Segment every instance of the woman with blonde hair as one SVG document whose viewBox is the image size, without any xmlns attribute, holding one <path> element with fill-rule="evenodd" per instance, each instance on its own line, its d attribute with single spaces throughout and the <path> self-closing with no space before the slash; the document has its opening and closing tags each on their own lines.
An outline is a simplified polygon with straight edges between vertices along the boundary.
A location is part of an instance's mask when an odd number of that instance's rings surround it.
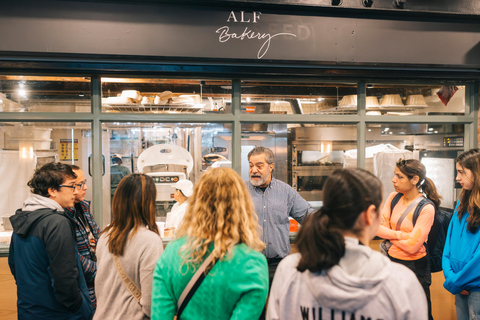
<svg viewBox="0 0 480 320">
<path fill-rule="evenodd" d="M 234 170 L 227 168 L 215 168 L 207 171 L 196 185 L 183 221 L 176 233 L 178 239 L 169 244 L 155 267 L 152 294 L 152 319 L 173 319 L 174 315 L 183 320 L 190 319 L 258 319 L 264 306 L 268 290 L 268 272 L 266 258 L 259 252 L 265 247 L 259 238 L 257 220 L 249 193 L 240 177 Z M 179 308 L 177 303 L 189 282 L 205 259 L 213 259 L 207 269 L 211 268 L 184 307 Z"/>
<path fill-rule="evenodd" d="M 98 306 L 93 319 L 119 319 L 150 319 L 152 278 L 154 267 L 163 250 L 163 244 L 155 220 L 155 210 L 156 188 L 152 177 L 142 174 L 130 174 L 121 180 L 114 194 L 112 205 L 113 221 L 104 230 L 99 240 L 97 250 L 97 274 L 95 280 L 95 286 Z"/>
</svg>

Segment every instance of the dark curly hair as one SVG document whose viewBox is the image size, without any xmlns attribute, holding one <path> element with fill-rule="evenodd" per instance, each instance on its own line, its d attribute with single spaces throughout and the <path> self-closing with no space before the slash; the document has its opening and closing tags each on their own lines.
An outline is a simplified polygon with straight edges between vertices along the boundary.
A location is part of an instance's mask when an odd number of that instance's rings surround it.
<svg viewBox="0 0 480 320">
<path fill-rule="evenodd" d="M 48 163 L 37 169 L 36 169 L 33 176 L 27 184 L 30 188 L 32 193 L 47 197 L 49 196 L 48 189 L 51 188 L 58 190 L 60 189 L 59 185 L 61 185 L 67 178 L 76 179 L 77 176 L 72 169 L 70 165 L 65 164 L 61 163 Z"/>
</svg>

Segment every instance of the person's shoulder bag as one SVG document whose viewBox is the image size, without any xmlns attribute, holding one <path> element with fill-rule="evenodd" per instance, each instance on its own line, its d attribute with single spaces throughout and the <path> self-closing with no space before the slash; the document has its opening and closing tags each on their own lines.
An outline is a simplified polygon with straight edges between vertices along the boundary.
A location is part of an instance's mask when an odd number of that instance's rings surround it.
<svg viewBox="0 0 480 320">
<path fill-rule="evenodd" d="M 187 285 L 183 291 L 178 301 L 177 306 L 177 310 L 176 315 L 174 319 L 180 319 L 181 314 L 196 291 L 200 285 L 203 281 L 205 277 L 214 266 L 218 259 L 214 259 L 213 255 L 211 253 L 204 261 L 200 266 L 192 277 Z M 141 301 L 141 290 L 137 286 L 128 276 L 125 272 L 117 256 L 115 254 L 113 257 L 118 272 L 123 282 L 129 291 L 141 306 L 140 299 Z M 211 264 L 212 260 L 214 262 Z"/>
<path fill-rule="evenodd" d="M 118 272 L 123 282 L 129 291 L 136 300 L 141 305 L 140 301 L 142 296 L 141 291 L 137 286 L 128 276 L 125 272 L 117 256 L 113 255 L 114 262 Z"/>
<path fill-rule="evenodd" d="M 174 319 L 179 320 L 181 315 L 188 303 L 190 301 L 194 294 L 205 278 L 205 277 L 214 266 L 218 259 L 214 258 L 211 253 L 204 261 L 195 273 L 183 291 L 177 303 L 177 310 L 176 315 Z M 212 260 L 214 262 L 211 264 Z"/>
</svg>

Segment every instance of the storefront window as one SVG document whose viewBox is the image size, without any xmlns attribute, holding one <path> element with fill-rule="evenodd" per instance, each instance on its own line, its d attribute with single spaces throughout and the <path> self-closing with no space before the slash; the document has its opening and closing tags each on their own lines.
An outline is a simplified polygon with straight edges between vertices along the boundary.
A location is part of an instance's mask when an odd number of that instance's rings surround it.
<svg viewBox="0 0 480 320">
<path fill-rule="evenodd" d="M 0 144 L 2 166 L 9 174 L 16 171 L 8 169 L 10 161 L 23 172 L 18 180 L 24 191 L 16 192 L 14 180 L 3 183 L 9 188 L 0 200 L 4 205 L 6 214 L 12 214 L 28 195 L 26 184 L 35 167 L 49 161 L 59 161 L 79 165 L 84 171 L 88 181 L 87 199 L 97 198 L 95 214 L 103 227 L 111 221 L 112 175 L 112 170 L 119 159 L 128 172 L 142 172 L 152 175 L 157 185 L 157 219 L 163 223 L 173 204 L 172 180 L 187 179 L 196 183 L 204 171 L 213 167 L 239 165 L 243 180 L 248 181 L 248 152 L 258 145 L 273 149 L 276 157 L 273 177 L 288 184 L 316 208 L 321 202 L 323 185 L 330 174 L 337 168 L 363 166 L 383 180 L 384 196 L 392 191 L 391 177 L 397 156 L 396 152 L 419 159 L 427 165 L 428 176 L 437 184 L 443 198 L 442 207 L 452 208 L 456 193 L 452 160 L 465 148 L 473 147 L 474 141 L 464 139 L 473 134 L 470 130 L 475 120 L 471 113 L 464 114 L 470 91 L 460 84 L 456 88 L 446 88 L 439 85 L 403 85 L 359 84 L 366 87 L 366 115 L 358 114 L 357 83 L 276 82 L 240 81 L 241 113 L 232 113 L 232 81 L 184 79 L 101 78 L 101 85 L 93 92 L 102 91 L 102 113 L 92 112 L 91 82 L 89 78 L 1 76 L 0 81 L 0 105 L 3 111 L 45 112 L 30 118 L 16 119 L 17 114 L 4 114 L 8 120 L 0 125 Z M 95 179 L 96 187 L 101 186 L 102 192 L 92 194 L 92 166 L 103 162 L 103 176 Z M 279 116 L 252 118 L 250 114 L 300 115 L 289 117 L 297 123 L 278 122 Z M 397 115 L 418 114 L 418 123 L 399 123 Z M 102 125 L 102 137 L 92 136 L 91 126 L 98 123 Z M 358 141 L 357 130 L 366 126 L 366 141 Z M 438 168 L 451 173 L 442 185 Z M 101 142 L 101 154 L 92 154 L 92 139 L 97 146 Z M 426 115 L 444 115 L 448 122 L 441 123 L 442 116 L 431 120 Z M 451 89 L 449 101 L 437 94 Z M 357 158 L 357 145 L 366 147 L 364 160 L 362 151 Z M 126 113 L 144 113 L 132 120 Z M 165 155 L 176 155 L 173 162 L 166 162 Z M 182 122 L 178 122 L 178 115 L 172 116 L 168 113 L 182 113 Z M 372 95 L 378 100 L 378 106 L 371 106 Z M 379 159 L 382 152 L 394 158 Z M 79 123 L 74 120 L 81 116 L 86 123 Z M 222 118 L 207 115 L 222 113 Z M 239 154 L 231 152 L 237 148 L 240 142 Z M 384 102 L 397 99 L 400 95 L 400 102 Z M 238 124 L 241 130 L 231 133 Z"/>
<path fill-rule="evenodd" d="M 90 79 L 81 77 L 55 77 L 33 76 L 2 75 L 0 78 L 0 112 L 73 112 L 77 113 L 84 112 L 91 112 L 91 93 Z"/>
<path fill-rule="evenodd" d="M 275 168 L 273 172 L 273 177 L 290 185 L 306 200 L 316 207 L 322 199 L 322 191 L 324 183 L 334 170 L 346 167 L 357 167 L 356 155 L 357 147 L 357 125 L 312 125 L 288 124 L 273 124 L 243 123 L 242 128 L 242 157 L 241 161 L 242 167 L 242 177 L 246 182 L 249 178 L 248 153 L 255 147 L 261 146 L 270 148 L 275 153 Z"/>
<path fill-rule="evenodd" d="M 209 113 L 231 113 L 231 81 L 211 80 L 173 79 L 150 79 L 128 78 L 102 78 L 102 112 L 109 112 L 161 113 L 192 113 L 196 114 Z"/>
<path fill-rule="evenodd" d="M 89 165 L 89 160 L 91 156 L 91 125 L 87 123 L 59 123 L 55 122 L 19 123 L 4 123 L 0 124 L 0 173 L 2 180 L 0 187 L 0 204 L 2 208 L 2 223 L 0 227 L 0 252 L 2 243 L 5 244 L 10 241 L 8 234 L 12 230 L 8 217 L 14 214 L 17 209 L 21 208 L 22 204 L 31 194 L 27 183 L 33 175 L 35 169 L 49 162 L 61 162 L 67 164 L 74 164 L 80 167 L 84 171 L 87 182 L 86 200 L 92 200 L 92 175 Z"/>
<path fill-rule="evenodd" d="M 453 210 L 456 197 L 456 190 L 462 186 L 455 185 L 455 159 L 464 149 L 464 124 L 428 124 L 409 123 L 405 124 L 371 124 L 367 126 L 366 168 L 382 180 L 385 198 L 394 190 L 391 180 L 396 163 L 399 159 L 418 159 L 425 165 L 427 172 L 427 177 L 433 181 L 439 194 L 443 197 L 441 207 Z"/>
<path fill-rule="evenodd" d="M 366 107 L 367 115 L 392 115 L 396 116 L 409 115 L 426 115 L 465 114 L 465 85 L 459 85 L 444 86 L 438 85 L 406 85 L 366 84 Z"/>
<path fill-rule="evenodd" d="M 321 83 L 273 82 L 242 81 L 242 98 L 241 107 L 242 113 L 281 114 L 348 114 L 357 112 L 357 87 L 356 83 Z"/>
<path fill-rule="evenodd" d="M 144 173 L 152 176 L 156 184 L 157 190 L 157 220 L 165 223 L 166 213 L 170 211 L 174 203 L 173 195 L 175 190 L 171 186 L 180 180 L 186 179 L 195 184 L 200 178 L 203 172 L 213 167 L 231 167 L 231 124 L 181 123 L 103 123 L 103 154 L 106 160 L 105 175 L 103 179 L 104 193 L 104 221 L 110 221 L 110 209 L 111 199 L 119 181 L 126 173 Z M 119 169 L 120 164 L 123 168 Z"/>
</svg>

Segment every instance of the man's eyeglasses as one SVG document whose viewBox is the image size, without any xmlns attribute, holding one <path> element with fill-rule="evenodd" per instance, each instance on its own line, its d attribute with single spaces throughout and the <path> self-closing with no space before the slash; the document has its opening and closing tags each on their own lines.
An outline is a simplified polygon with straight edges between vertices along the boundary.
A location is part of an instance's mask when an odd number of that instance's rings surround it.
<svg viewBox="0 0 480 320">
<path fill-rule="evenodd" d="M 84 181 L 78 184 L 75 184 L 75 186 L 78 187 L 76 188 L 80 190 L 83 189 L 87 182 L 87 179 L 84 180 Z"/>
<path fill-rule="evenodd" d="M 63 187 L 70 188 L 73 190 L 77 189 L 78 190 L 79 190 L 83 189 L 87 182 L 86 178 L 82 183 L 78 184 L 70 185 L 59 185 L 59 187 Z"/>
<path fill-rule="evenodd" d="M 73 190 L 74 192 L 77 187 L 77 185 L 59 185 L 59 187 L 64 187 L 72 189 L 72 192 Z"/>
</svg>

